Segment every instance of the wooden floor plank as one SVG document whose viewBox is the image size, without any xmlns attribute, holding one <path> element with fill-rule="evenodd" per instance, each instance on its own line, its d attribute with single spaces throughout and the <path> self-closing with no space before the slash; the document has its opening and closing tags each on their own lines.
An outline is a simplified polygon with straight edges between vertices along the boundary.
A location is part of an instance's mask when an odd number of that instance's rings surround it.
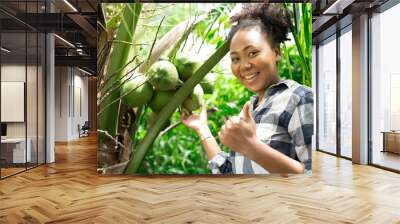
<svg viewBox="0 0 400 224">
<path fill-rule="evenodd" d="M 400 223 L 400 175 L 373 167 L 353 164 L 349 161 L 318 152 L 313 153 L 313 176 L 298 175 L 285 178 L 278 175 L 262 176 L 241 176 L 216 178 L 215 176 L 184 177 L 172 176 L 164 177 L 122 176 L 99 176 L 96 172 L 96 138 L 93 136 L 69 143 L 56 144 L 56 163 L 42 166 L 0 181 L 0 223 L 211 223 L 389 223 Z"/>
</svg>

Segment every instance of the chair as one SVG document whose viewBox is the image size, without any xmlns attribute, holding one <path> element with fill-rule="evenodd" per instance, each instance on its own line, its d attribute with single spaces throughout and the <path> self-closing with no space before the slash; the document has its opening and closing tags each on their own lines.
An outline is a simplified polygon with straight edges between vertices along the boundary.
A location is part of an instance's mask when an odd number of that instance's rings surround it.
<svg viewBox="0 0 400 224">
<path fill-rule="evenodd" d="M 79 124 L 78 126 L 79 134 L 79 138 L 82 137 L 87 137 L 89 134 L 90 125 L 89 121 L 85 121 L 84 126 L 83 124 L 81 128 Z"/>
</svg>

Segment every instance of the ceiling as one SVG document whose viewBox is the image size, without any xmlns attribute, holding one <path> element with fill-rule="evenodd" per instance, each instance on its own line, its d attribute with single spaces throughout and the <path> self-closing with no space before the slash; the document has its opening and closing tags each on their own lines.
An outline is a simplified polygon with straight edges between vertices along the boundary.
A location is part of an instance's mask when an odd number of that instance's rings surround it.
<svg viewBox="0 0 400 224">
<path fill-rule="evenodd" d="M 332 35 L 339 29 L 339 30 L 343 28 L 352 23 L 352 19 L 364 13 L 368 13 L 368 11 L 374 12 L 378 8 L 390 0 L 312 0 L 313 8 L 313 16 L 312 20 L 313 34 L 313 44 L 316 44 Z"/>
<path fill-rule="evenodd" d="M 55 38 L 55 43 L 56 65 L 64 66 L 64 65 L 80 67 L 96 75 L 97 39 L 97 14 L 96 10 L 97 4 L 97 0 L 47 0 L 47 5 L 45 0 L 0 0 L 0 21 L 2 33 L 2 45 L 12 50 L 7 56 L 11 59 L 20 57 L 24 55 L 34 55 L 37 50 L 36 46 L 39 46 L 39 50 L 44 46 L 41 43 L 37 44 L 36 37 L 37 33 L 51 32 L 57 34 Z M 27 32 L 25 41 L 25 35 L 20 34 Z"/>
</svg>

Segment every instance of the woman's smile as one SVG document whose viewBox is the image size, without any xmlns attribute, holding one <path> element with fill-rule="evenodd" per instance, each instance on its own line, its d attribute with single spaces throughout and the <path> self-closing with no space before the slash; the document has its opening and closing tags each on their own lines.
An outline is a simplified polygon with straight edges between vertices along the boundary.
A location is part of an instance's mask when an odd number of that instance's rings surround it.
<svg viewBox="0 0 400 224">
<path fill-rule="evenodd" d="M 251 73 L 244 75 L 241 76 L 244 81 L 249 82 L 255 81 L 258 77 L 260 73 L 258 72 L 253 72 L 255 73 Z"/>
</svg>

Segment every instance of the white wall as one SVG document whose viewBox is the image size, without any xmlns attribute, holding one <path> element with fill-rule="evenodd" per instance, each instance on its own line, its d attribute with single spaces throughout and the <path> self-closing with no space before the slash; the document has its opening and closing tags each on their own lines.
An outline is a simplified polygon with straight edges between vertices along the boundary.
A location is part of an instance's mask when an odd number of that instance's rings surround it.
<svg viewBox="0 0 400 224">
<path fill-rule="evenodd" d="M 69 117 L 68 110 L 68 102 L 69 98 L 68 93 L 69 78 L 68 73 L 68 67 L 56 67 L 55 70 L 55 141 L 68 141 L 68 115 Z"/>
<path fill-rule="evenodd" d="M 12 138 L 25 138 L 25 134 L 29 140 L 32 153 L 32 161 L 36 163 L 36 157 L 39 158 L 39 163 L 44 163 L 44 150 L 45 145 L 44 138 L 45 133 L 44 128 L 45 123 L 44 118 L 44 92 L 43 85 L 44 87 L 42 68 L 41 66 L 37 67 L 31 65 L 25 66 L 25 64 L 3 64 L 1 67 L 1 82 L 24 82 L 26 85 L 26 107 L 25 105 L 25 99 L 22 108 L 20 108 L 21 112 L 27 116 L 25 121 L 19 122 L 7 122 L 7 137 Z M 13 108 L 9 107 L 1 107 L 2 112 L 13 113 Z M 24 90 L 20 90 L 20 94 L 24 94 Z M 6 95 L 2 95 L 2 98 L 7 97 Z M 27 82 L 25 79 L 27 76 Z"/>
<path fill-rule="evenodd" d="M 9 65 L 2 65 L 1 68 L 1 81 L 14 81 L 25 82 L 25 79 L 26 69 L 25 65 L 11 64 L 7 64 Z M 7 136 L 10 137 L 25 137 L 25 122 L 7 122 Z M 7 108 L 1 108 L 1 110 L 7 110 Z"/>
<path fill-rule="evenodd" d="M 81 72 L 78 69 L 70 67 L 56 67 L 56 82 L 55 105 L 55 114 L 56 126 L 55 141 L 67 141 L 79 138 L 78 128 L 78 124 L 82 126 L 88 119 L 88 78 Z"/>
<path fill-rule="evenodd" d="M 73 104 L 74 106 L 72 116 L 73 114 L 72 125 L 72 130 L 71 134 L 75 137 L 79 135 L 78 130 L 77 128 L 78 124 L 83 125 L 85 121 L 88 121 L 88 79 L 87 77 L 83 77 L 81 72 L 77 70 L 74 70 L 75 75 L 74 76 L 74 81 L 73 85 L 74 87 L 73 98 L 74 100 Z M 77 76 L 77 71 L 79 72 Z"/>
<path fill-rule="evenodd" d="M 27 99 L 27 106 L 28 138 L 30 133 L 30 128 L 35 131 L 35 137 L 36 135 L 36 126 L 37 120 L 36 107 L 39 106 L 39 108 L 44 105 L 37 105 L 36 90 L 36 66 L 28 66 L 16 64 L 3 64 L 1 67 L 1 81 L 8 82 L 26 82 L 25 77 L 27 71 L 28 73 Z M 7 133 L 8 137 L 25 137 L 25 122 L 7 122 Z M 10 108 L 1 108 L 1 110 L 7 110 Z M 41 68 L 39 68 L 39 74 L 41 74 Z"/>
</svg>

